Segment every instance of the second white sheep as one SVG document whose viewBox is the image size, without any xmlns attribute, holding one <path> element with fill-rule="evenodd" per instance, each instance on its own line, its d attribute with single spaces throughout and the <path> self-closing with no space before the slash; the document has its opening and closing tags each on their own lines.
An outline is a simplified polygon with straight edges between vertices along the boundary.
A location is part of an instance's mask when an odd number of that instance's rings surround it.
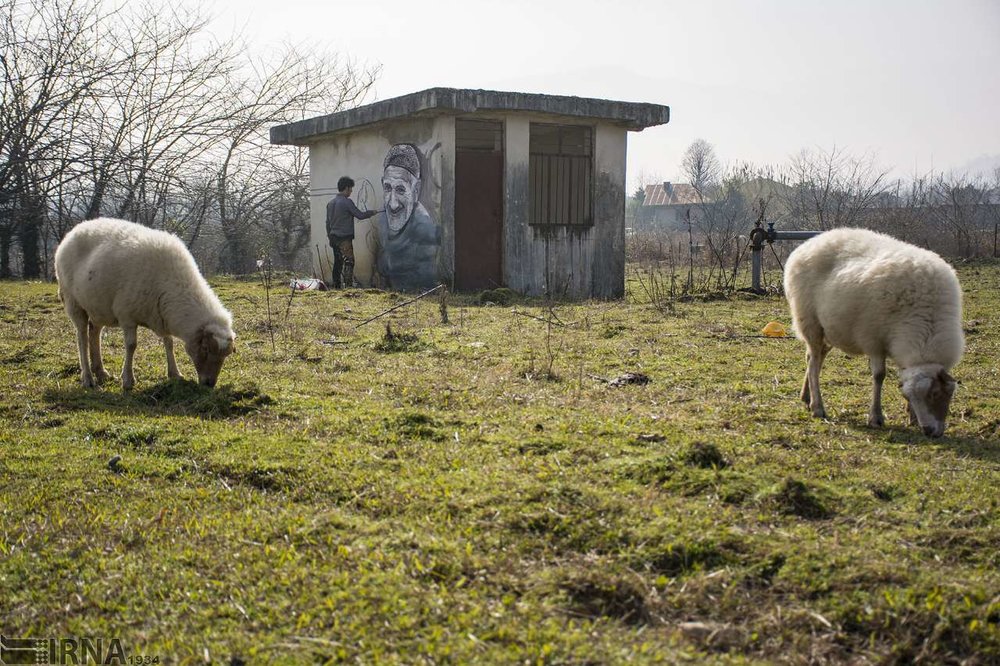
<svg viewBox="0 0 1000 666">
<path fill-rule="evenodd" d="M 808 240 L 792 252 L 785 267 L 784 285 L 796 332 L 807 346 L 807 369 L 800 396 L 816 417 L 826 417 L 819 385 L 819 372 L 829 350 L 834 346 L 852 355 L 867 355 L 873 376 L 873 393 L 868 419 L 869 426 L 884 425 L 881 395 L 888 357 L 898 365 L 901 390 L 907 400 L 911 423 L 918 423 L 927 436 L 940 437 L 957 383 L 948 372 L 959 362 L 964 349 L 961 288 L 953 268 L 938 255 L 886 235 L 862 229 L 837 229 Z"/>
</svg>

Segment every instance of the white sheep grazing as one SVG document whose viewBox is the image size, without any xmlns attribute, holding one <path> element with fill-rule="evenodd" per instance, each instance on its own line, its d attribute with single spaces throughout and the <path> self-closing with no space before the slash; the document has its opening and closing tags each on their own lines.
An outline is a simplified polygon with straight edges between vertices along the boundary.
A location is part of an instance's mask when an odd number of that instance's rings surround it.
<svg viewBox="0 0 1000 666">
<path fill-rule="evenodd" d="M 963 354 L 964 340 L 961 323 L 962 295 L 954 269 L 938 255 L 883 234 L 861 229 L 836 229 L 810 239 L 792 252 L 785 267 L 784 286 L 796 331 L 807 346 L 807 371 L 800 396 L 816 417 L 826 417 L 819 386 L 819 373 L 827 352 L 834 346 L 852 355 L 867 354 L 873 376 L 873 394 L 867 425 L 875 427 L 885 424 L 880 395 L 888 356 L 900 367 L 900 387 L 907 400 L 911 423 L 918 422 L 924 433 L 933 437 L 941 436 L 956 383 L 949 372 Z"/>
<path fill-rule="evenodd" d="M 196 368 L 200 383 L 211 387 L 215 385 L 224 360 L 234 349 L 232 318 L 202 276 L 193 258 L 181 240 L 174 235 L 122 220 L 101 218 L 80 223 L 65 236 L 55 252 L 56 275 L 59 285 L 59 296 L 76 328 L 83 387 L 92 387 L 110 377 L 103 367 L 100 337 L 104 326 L 120 326 L 124 332 L 125 358 L 121 376 L 123 389 L 128 390 L 134 386 L 133 357 L 137 344 L 137 326 L 145 326 L 161 337 L 166 351 L 169 378 L 180 378 L 173 352 L 173 336 L 181 339 Z"/>
</svg>

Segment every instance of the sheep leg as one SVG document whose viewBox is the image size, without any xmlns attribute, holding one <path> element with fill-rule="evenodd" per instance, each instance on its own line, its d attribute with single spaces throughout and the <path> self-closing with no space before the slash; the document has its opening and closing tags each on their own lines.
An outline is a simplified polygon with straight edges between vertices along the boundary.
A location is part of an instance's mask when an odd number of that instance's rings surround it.
<svg viewBox="0 0 1000 666">
<path fill-rule="evenodd" d="M 95 382 L 90 366 L 88 353 L 89 349 L 88 328 L 89 318 L 87 314 L 83 309 L 67 300 L 66 305 L 67 312 L 74 324 L 76 329 L 78 352 L 81 370 L 81 383 L 84 388 L 91 388 L 95 386 Z"/>
<path fill-rule="evenodd" d="M 174 354 L 173 345 L 173 338 L 169 335 L 162 336 L 162 338 L 167 360 L 168 377 L 171 379 L 179 379 L 182 377 L 177 367 Z"/>
<path fill-rule="evenodd" d="M 870 408 L 868 419 L 868 427 L 882 427 L 884 424 L 884 416 L 882 408 L 882 388 L 886 372 L 885 357 L 869 357 L 869 362 L 873 378 L 873 387 L 872 402 Z"/>
<path fill-rule="evenodd" d="M 807 352 L 806 356 L 807 364 L 806 362 L 807 368 L 804 377 L 803 384 L 800 395 L 800 399 L 808 406 L 810 403 L 809 376 L 809 367 L 811 363 L 811 355 Z"/>
<path fill-rule="evenodd" d="M 110 378 L 110 374 L 104 368 L 102 355 L 101 338 L 103 327 L 89 321 L 88 328 L 89 346 L 91 371 L 96 383 L 101 384 Z"/>
<path fill-rule="evenodd" d="M 813 416 L 819 418 L 827 418 L 819 387 L 819 378 L 821 367 L 830 348 L 821 342 L 817 345 L 807 341 L 807 368 L 805 385 L 802 393 L 808 393 L 810 410 Z"/>
<path fill-rule="evenodd" d="M 137 347 L 137 328 L 134 324 L 130 326 L 122 325 L 125 342 L 125 358 L 121 377 L 123 390 L 128 391 L 134 387 L 135 381 L 133 370 L 133 359 L 135 351 Z"/>
</svg>

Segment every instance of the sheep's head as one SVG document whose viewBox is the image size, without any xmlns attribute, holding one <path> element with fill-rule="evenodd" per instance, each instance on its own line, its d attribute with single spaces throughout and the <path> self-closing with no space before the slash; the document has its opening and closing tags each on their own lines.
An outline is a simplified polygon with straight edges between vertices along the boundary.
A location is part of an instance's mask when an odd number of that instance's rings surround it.
<svg viewBox="0 0 1000 666">
<path fill-rule="evenodd" d="M 199 384 L 214 388 L 226 357 L 235 351 L 235 334 L 230 328 L 214 324 L 210 324 L 198 330 L 193 338 L 185 343 L 185 348 L 195 366 L 199 379 Z"/>
<path fill-rule="evenodd" d="M 933 437 L 939 437 L 943 434 L 948 411 L 957 383 L 940 365 L 928 364 L 905 369 L 900 374 L 900 387 L 907 401 L 910 412 L 926 435 Z"/>
</svg>

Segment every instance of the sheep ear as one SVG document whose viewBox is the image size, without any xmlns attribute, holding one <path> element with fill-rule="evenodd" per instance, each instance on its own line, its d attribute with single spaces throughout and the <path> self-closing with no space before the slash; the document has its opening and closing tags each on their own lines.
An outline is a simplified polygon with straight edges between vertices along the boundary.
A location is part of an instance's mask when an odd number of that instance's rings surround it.
<svg viewBox="0 0 1000 666">
<path fill-rule="evenodd" d="M 957 382 L 950 374 L 942 370 L 938 377 L 944 387 L 944 388 L 949 395 L 953 394 L 957 386 Z"/>
<path fill-rule="evenodd" d="M 210 348 L 212 353 L 227 356 L 235 351 L 235 335 L 230 336 L 213 333 L 207 337 L 211 337 L 211 343 Z"/>
</svg>

